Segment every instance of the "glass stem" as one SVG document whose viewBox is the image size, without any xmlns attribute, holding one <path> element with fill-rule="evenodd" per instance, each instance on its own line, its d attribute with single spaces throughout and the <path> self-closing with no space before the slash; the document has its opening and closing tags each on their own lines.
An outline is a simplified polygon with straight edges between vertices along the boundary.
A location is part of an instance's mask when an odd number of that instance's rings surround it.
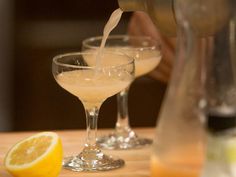
<svg viewBox="0 0 236 177">
<path fill-rule="evenodd" d="M 129 87 L 127 87 L 127 88 L 120 92 L 117 96 L 118 112 L 118 116 L 116 124 L 116 131 L 120 132 L 121 131 L 130 131 L 129 119 L 128 112 L 128 95 Z"/>
<path fill-rule="evenodd" d="M 93 168 L 93 165 L 103 158 L 103 154 L 104 155 L 99 147 L 96 142 L 97 134 L 97 123 L 99 111 L 101 104 L 84 104 L 86 115 L 87 134 L 86 142 L 84 147 L 82 151 L 78 156 L 78 158 L 83 160 L 90 169 Z"/>
<path fill-rule="evenodd" d="M 100 105 L 99 106 L 95 106 L 91 107 L 85 106 L 86 117 L 87 133 L 86 145 L 89 146 L 96 146 L 97 130 L 97 123 L 99 111 Z"/>
</svg>

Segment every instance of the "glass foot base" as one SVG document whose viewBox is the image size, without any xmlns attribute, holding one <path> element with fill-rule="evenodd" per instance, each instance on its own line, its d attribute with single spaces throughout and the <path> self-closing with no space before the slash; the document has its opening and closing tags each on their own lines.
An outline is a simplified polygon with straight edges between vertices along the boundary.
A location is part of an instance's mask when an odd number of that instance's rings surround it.
<svg viewBox="0 0 236 177">
<path fill-rule="evenodd" d="M 131 136 L 125 137 L 127 136 L 121 136 L 114 133 L 107 136 L 105 136 L 98 138 L 97 143 L 101 148 L 108 149 L 115 149 L 119 150 L 141 148 L 145 146 L 151 145 L 153 142 L 153 140 L 145 138 L 140 138 L 135 135 L 136 136 Z"/>
<path fill-rule="evenodd" d="M 103 154 L 102 158 L 95 160 L 89 160 L 91 161 L 85 160 L 79 156 L 73 156 L 65 158 L 63 162 L 63 167 L 66 169 L 78 172 L 83 171 L 106 171 L 119 168 L 124 166 L 125 163 L 124 160 L 120 159 L 115 159 L 110 156 L 105 155 Z"/>
</svg>

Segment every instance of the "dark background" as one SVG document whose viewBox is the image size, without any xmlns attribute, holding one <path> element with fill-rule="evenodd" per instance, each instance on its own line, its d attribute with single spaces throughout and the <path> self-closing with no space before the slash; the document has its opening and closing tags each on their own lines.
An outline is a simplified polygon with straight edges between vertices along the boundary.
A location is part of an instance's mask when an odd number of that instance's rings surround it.
<svg viewBox="0 0 236 177">
<path fill-rule="evenodd" d="M 4 109 L 7 106 L 8 113 L 2 116 L 2 126 L 0 126 L 1 130 L 12 130 L 16 131 L 29 130 L 70 129 L 85 128 L 85 117 L 84 110 L 80 101 L 75 97 L 59 87 L 53 78 L 51 71 L 51 64 L 53 56 L 63 52 L 79 51 L 81 47 L 81 41 L 86 38 L 102 34 L 103 28 L 111 13 L 118 8 L 118 4 L 116 0 L 46 0 L 5 0 L 7 7 L 4 13 L 8 15 L 5 22 L 8 26 L 7 35 L 8 46 L 7 50 L 8 64 L 5 63 L 7 70 L 4 75 L 8 78 L 5 82 L 8 87 L 1 86 L 3 90 L 8 91 L 3 96 L 0 101 L 5 102 Z M 129 96 L 129 102 L 130 122 L 132 126 L 155 126 L 158 113 L 165 89 L 165 85 L 147 76 L 138 79 L 132 84 Z M 101 110 L 99 120 L 99 128 L 114 127 L 116 119 L 116 97 L 114 96 L 103 103 Z M 124 13 L 118 26 L 111 34 L 122 34 L 126 33 L 128 23 L 131 13 Z M 5 36 L 3 32 L 2 36 Z"/>
</svg>

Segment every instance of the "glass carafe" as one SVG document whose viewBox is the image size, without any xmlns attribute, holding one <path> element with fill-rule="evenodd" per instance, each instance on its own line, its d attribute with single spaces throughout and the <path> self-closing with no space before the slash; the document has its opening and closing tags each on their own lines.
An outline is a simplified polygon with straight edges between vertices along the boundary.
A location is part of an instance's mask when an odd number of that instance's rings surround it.
<svg viewBox="0 0 236 177">
<path fill-rule="evenodd" d="M 205 119 L 205 110 L 211 105 L 215 104 L 209 98 L 209 94 L 215 94 L 219 97 L 219 91 L 228 92 L 229 90 L 224 90 L 227 86 L 228 81 L 231 80 L 230 71 L 230 66 L 235 68 L 235 64 L 227 64 L 229 58 L 235 58 L 235 21 L 234 8 L 235 2 L 230 0 L 210 0 L 206 1 L 194 0 L 176 0 L 174 6 L 176 18 L 178 26 L 177 30 L 178 44 L 177 55 L 170 83 L 161 111 L 156 131 L 156 137 L 154 145 L 154 151 L 151 160 L 151 176 L 165 177 L 169 176 L 194 177 L 200 176 L 205 154 L 204 155 L 205 139 L 204 123 Z M 212 77 L 216 79 L 216 75 L 212 75 L 211 70 L 212 66 L 219 70 L 226 70 L 222 73 L 222 77 L 219 88 L 216 82 L 211 85 L 211 92 L 209 92 L 209 82 L 215 81 L 208 79 Z M 216 66 L 216 62 L 221 63 Z M 226 65 L 229 69 L 224 69 Z M 214 90 L 214 86 L 218 87 Z M 222 96 L 228 94 L 221 94 Z"/>
<path fill-rule="evenodd" d="M 178 52 L 172 75 L 164 102 L 163 102 L 156 130 L 156 137 L 154 143 L 153 153 L 151 159 L 151 177 L 169 177 L 173 176 L 188 177 L 199 177 L 204 155 L 204 135 L 202 117 L 203 119 L 203 112 L 202 107 L 204 107 L 206 103 L 204 97 L 204 85 L 206 72 L 205 67 L 206 57 L 207 59 L 210 52 L 206 49 L 210 42 L 210 38 L 199 38 L 193 33 L 182 27 L 179 28 L 178 35 Z"/>
</svg>

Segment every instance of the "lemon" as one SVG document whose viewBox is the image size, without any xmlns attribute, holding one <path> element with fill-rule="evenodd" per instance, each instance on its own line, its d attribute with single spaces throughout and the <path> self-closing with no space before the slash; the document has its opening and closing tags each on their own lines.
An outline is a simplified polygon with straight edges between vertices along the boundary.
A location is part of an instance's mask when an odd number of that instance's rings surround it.
<svg viewBox="0 0 236 177">
<path fill-rule="evenodd" d="M 29 137 L 19 142 L 12 147 L 7 154 L 4 160 L 4 164 L 6 168 L 13 176 L 18 177 L 55 177 L 59 175 L 62 165 L 62 160 L 63 154 L 61 141 L 59 137 L 56 133 L 52 132 L 42 132 Z"/>
</svg>

